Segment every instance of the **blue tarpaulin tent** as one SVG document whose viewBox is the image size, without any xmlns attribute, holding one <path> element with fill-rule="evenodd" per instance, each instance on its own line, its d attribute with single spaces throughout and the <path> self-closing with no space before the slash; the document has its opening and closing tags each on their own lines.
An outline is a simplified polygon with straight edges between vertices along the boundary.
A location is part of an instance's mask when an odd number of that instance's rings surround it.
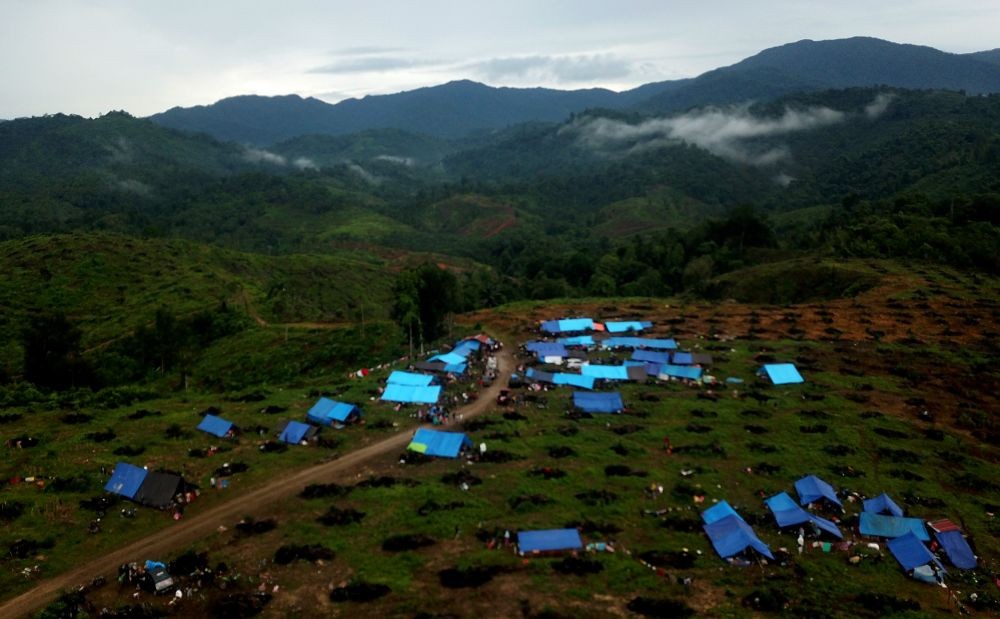
<svg viewBox="0 0 1000 619">
<path fill-rule="evenodd" d="M 450 354 L 461 356 L 463 359 L 469 356 L 473 352 L 478 350 L 481 348 L 481 344 L 478 340 L 472 339 L 468 339 L 458 343 L 453 349 Z"/>
<path fill-rule="evenodd" d="M 388 384 L 385 389 L 380 400 L 407 403 L 413 403 L 432 404 L 437 402 L 440 396 L 441 386 L 413 386 L 397 384 Z"/>
<path fill-rule="evenodd" d="M 940 563 L 917 536 L 911 532 L 887 541 L 887 547 L 903 568 L 907 571 L 932 563 L 944 569 Z"/>
<path fill-rule="evenodd" d="M 146 469 L 124 462 L 118 462 L 115 467 L 109 480 L 104 487 L 105 490 L 125 497 L 130 499 L 134 498 L 148 473 Z"/>
<path fill-rule="evenodd" d="M 279 440 L 291 444 L 299 444 L 306 436 L 313 427 L 308 424 L 296 421 L 289 421 L 279 436 Z"/>
<path fill-rule="evenodd" d="M 960 531 L 956 530 L 951 530 L 935 533 L 935 537 L 945 552 L 948 558 L 953 565 L 960 569 L 975 569 L 977 565 L 977 559 L 967 541 Z"/>
<path fill-rule="evenodd" d="M 392 372 L 387 380 L 387 384 L 393 384 L 409 386 L 430 386 L 434 379 L 432 376 L 423 374 L 400 371 L 397 370 Z"/>
<path fill-rule="evenodd" d="M 577 529 L 555 529 L 551 530 L 523 531 L 518 533 L 518 549 L 520 554 L 533 553 L 581 550 L 583 546 L 579 533 Z"/>
<path fill-rule="evenodd" d="M 605 328 L 608 333 L 622 333 L 632 331 L 641 331 L 652 326 L 652 323 L 647 321 L 612 321 L 608 322 L 605 322 Z"/>
<path fill-rule="evenodd" d="M 472 447 L 472 442 L 465 434 L 459 433 L 439 431 L 420 427 L 416 432 L 407 449 L 430 456 L 452 458 L 456 458 L 463 447 Z"/>
<path fill-rule="evenodd" d="M 741 518 L 737 512 L 729 505 L 727 501 L 723 500 L 702 512 L 701 516 L 705 524 L 709 524 L 730 516 L 736 516 L 737 518 Z"/>
<path fill-rule="evenodd" d="M 672 364 L 677 365 L 693 365 L 693 357 L 692 353 L 686 352 L 674 352 L 672 355 Z"/>
<path fill-rule="evenodd" d="M 704 525 L 704 529 L 715 549 L 722 558 L 728 558 L 750 549 L 754 550 L 764 556 L 773 560 L 773 556 L 768 546 L 758 538 L 750 526 L 738 515 L 733 514 Z"/>
<path fill-rule="evenodd" d="M 553 383 L 557 385 L 567 385 L 587 389 L 593 389 L 596 378 L 593 377 L 566 373 L 555 373 L 553 376 Z"/>
<path fill-rule="evenodd" d="M 558 357 L 566 357 L 568 352 L 563 344 L 551 342 L 528 342 L 525 346 L 527 350 L 536 354 L 540 358 L 553 356 Z"/>
<path fill-rule="evenodd" d="M 629 378 L 626 366 L 616 366 L 604 365 L 586 364 L 581 367 L 581 374 L 585 376 L 590 376 L 601 379 L 610 380 L 628 380 Z"/>
<path fill-rule="evenodd" d="M 785 364 L 770 364 L 764 365 L 763 370 L 774 385 L 792 384 L 805 382 L 794 364 L 787 363 Z"/>
<path fill-rule="evenodd" d="M 429 361 L 440 361 L 447 364 L 460 364 L 465 363 L 466 357 L 454 352 L 435 355 L 429 358 Z"/>
<path fill-rule="evenodd" d="M 584 336 L 580 336 L 559 338 L 558 342 L 566 346 L 593 346 L 595 343 L 592 336 L 588 335 Z"/>
<path fill-rule="evenodd" d="M 201 430 L 208 433 L 221 438 L 226 436 L 229 432 L 235 428 L 234 423 L 211 414 L 206 414 L 202 421 L 198 424 L 197 429 Z"/>
<path fill-rule="evenodd" d="M 631 357 L 633 360 L 660 364 L 670 364 L 670 352 L 658 352 L 650 350 L 636 349 L 633 353 Z"/>
<path fill-rule="evenodd" d="M 588 318 L 579 318 L 575 319 L 568 319 L 544 321 L 541 326 L 541 329 L 549 333 L 560 333 L 588 331 L 593 330 L 594 323 L 592 319 Z"/>
<path fill-rule="evenodd" d="M 868 512 L 860 512 L 859 530 L 862 535 L 878 537 L 893 538 L 899 537 L 911 532 L 922 541 L 929 541 L 930 538 L 926 531 L 923 521 L 916 518 L 906 518 L 881 515 Z"/>
<path fill-rule="evenodd" d="M 798 493 L 801 505 L 807 505 L 825 499 L 833 503 L 842 508 L 842 504 L 832 486 L 814 475 L 808 475 L 796 481 L 795 486 L 796 492 Z"/>
<path fill-rule="evenodd" d="M 890 515 L 897 517 L 904 517 L 904 510 L 896 504 L 887 494 L 884 493 L 876 497 L 864 500 L 863 505 L 863 511 L 878 514 Z"/>
<path fill-rule="evenodd" d="M 658 377 L 663 378 L 673 378 L 695 380 L 699 380 L 703 372 L 702 368 L 690 366 L 682 366 L 667 364 L 663 364 L 659 369 Z"/>
<path fill-rule="evenodd" d="M 616 348 L 643 348 L 655 350 L 673 350 L 677 348 L 677 342 L 673 339 L 658 339 L 634 337 L 610 337 L 601 342 L 603 348 L 607 349 Z"/>
<path fill-rule="evenodd" d="M 575 407 L 585 412 L 594 413 L 616 413 L 622 411 L 624 407 L 620 393 L 615 392 L 609 393 L 589 393 L 577 391 L 573 393 L 573 402 Z"/>
<path fill-rule="evenodd" d="M 464 374 L 467 368 L 467 363 L 461 363 L 459 364 L 446 364 L 444 367 L 444 371 L 453 374 L 459 375 Z"/>
<path fill-rule="evenodd" d="M 328 425 L 335 423 L 344 423 L 354 414 L 360 415 L 360 410 L 357 405 L 335 401 L 322 396 L 307 413 L 307 420 L 317 424 Z"/>
<path fill-rule="evenodd" d="M 842 534 L 837 526 L 832 522 L 809 513 L 801 507 L 784 491 L 764 501 L 774 516 L 779 527 L 783 528 L 802 524 L 808 522 L 815 524 L 819 529 L 833 535 L 839 539 L 843 538 Z"/>
</svg>

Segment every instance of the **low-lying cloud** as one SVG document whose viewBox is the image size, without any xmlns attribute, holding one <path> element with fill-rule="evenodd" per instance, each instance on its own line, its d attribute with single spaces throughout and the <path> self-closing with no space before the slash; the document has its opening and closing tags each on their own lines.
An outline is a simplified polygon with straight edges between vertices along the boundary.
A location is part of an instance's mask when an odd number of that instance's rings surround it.
<svg viewBox="0 0 1000 619">
<path fill-rule="evenodd" d="M 462 67 L 475 73 L 487 81 L 502 82 L 511 80 L 564 83 L 584 82 L 593 80 L 622 78 L 630 75 L 633 71 L 633 66 L 629 61 L 610 53 L 570 55 L 555 56 L 551 55 L 539 55 L 491 58 L 474 62 Z"/>
<path fill-rule="evenodd" d="M 306 157 L 299 157 L 295 158 L 290 161 L 285 156 L 261 149 L 250 147 L 245 147 L 243 155 L 244 159 L 252 163 L 264 164 L 284 167 L 290 165 L 298 169 L 303 170 L 318 169 L 317 164 L 312 160 Z"/>
<path fill-rule="evenodd" d="M 869 104 L 864 109 L 865 115 L 870 119 L 875 119 L 882 115 L 888 108 L 891 103 L 895 98 L 895 94 L 885 93 L 881 93 Z"/>
</svg>

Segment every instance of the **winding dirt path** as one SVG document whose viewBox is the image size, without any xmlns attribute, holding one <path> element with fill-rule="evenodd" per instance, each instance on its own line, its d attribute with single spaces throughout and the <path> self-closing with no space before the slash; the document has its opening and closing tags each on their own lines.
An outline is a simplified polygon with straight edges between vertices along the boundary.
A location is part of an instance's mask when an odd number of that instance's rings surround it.
<svg viewBox="0 0 1000 619">
<path fill-rule="evenodd" d="M 297 495 L 307 484 L 326 483 L 345 476 L 372 459 L 404 449 L 413 433 L 404 430 L 384 440 L 348 453 L 335 460 L 298 471 L 270 482 L 202 513 L 194 514 L 169 527 L 81 565 L 71 570 L 41 582 L 31 590 L 0 604 L 0 617 L 15 617 L 26 616 L 42 609 L 63 591 L 76 587 L 102 575 L 113 580 L 119 565 L 147 557 L 156 557 L 174 553 L 198 540 L 214 534 L 220 526 L 230 527 L 243 516 L 268 505 Z M 446 427 L 457 425 L 456 419 L 460 413 L 467 420 L 491 408 L 501 386 L 507 383 L 515 362 L 507 349 L 498 354 L 498 377 L 489 388 L 483 390 L 476 401 L 454 411 L 453 420 Z"/>
</svg>

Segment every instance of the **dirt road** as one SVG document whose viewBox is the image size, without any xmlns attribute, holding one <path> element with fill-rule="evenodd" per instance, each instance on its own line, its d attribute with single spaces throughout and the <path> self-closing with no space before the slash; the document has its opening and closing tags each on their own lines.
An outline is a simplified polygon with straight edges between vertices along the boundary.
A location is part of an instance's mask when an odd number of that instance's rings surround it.
<svg viewBox="0 0 1000 619">
<path fill-rule="evenodd" d="M 80 585 L 102 575 L 111 579 L 116 576 L 118 566 L 123 563 L 172 554 L 195 542 L 216 532 L 220 526 L 232 527 L 244 515 L 253 514 L 265 506 L 295 496 L 308 484 L 330 482 L 347 475 L 372 459 L 404 449 L 413 434 L 409 431 L 401 431 L 394 436 L 344 455 L 336 460 L 301 470 L 259 487 L 205 512 L 192 515 L 162 531 L 157 532 L 69 571 L 39 583 L 36 587 L 0 605 L 0 617 L 21 617 L 37 612 L 53 600 L 63 591 Z M 492 386 L 484 390 L 476 401 L 455 411 L 453 419 L 460 414 L 467 420 L 489 409 L 494 402 L 501 385 L 506 385 L 514 363 L 511 354 L 505 350 L 498 355 L 499 376 Z"/>
</svg>

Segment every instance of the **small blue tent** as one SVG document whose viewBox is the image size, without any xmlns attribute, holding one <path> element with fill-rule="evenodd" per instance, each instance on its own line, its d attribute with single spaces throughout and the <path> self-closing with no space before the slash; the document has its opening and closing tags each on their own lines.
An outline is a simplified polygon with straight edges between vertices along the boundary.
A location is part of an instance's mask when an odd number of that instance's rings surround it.
<svg viewBox="0 0 1000 619">
<path fill-rule="evenodd" d="M 291 444 L 300 444 L 314 428 L 308 424 L 296 421 L 289 421 L 285 427 L 281 432 L 279 436 L 279 440 Z"/>
<path fill-rule="evenodd" d="M 601 342 L 603 349 L 622 348 L 643 348 L 655 350 L 673 350 L 678 347 L 675 339 L 658 339 L 622 336 L 610 337 Z"/>
<path fill-rule="evenodd" d="M 593 377 L 566 373 L 555 373 L 553 376 L 553 383 L 557 385 L 567 385 L 587 389 L 593 389 L 596 378 Z"/>
<path fill-rule="evenodd" d="M 750 549 L 754 550 L 764 556 L 773 560 L 773 556 L 768 546 L 758 538 L 751 527 L 741 518 L 737 515 L 730 515 L 703 526 L 705 531 L 715 549 L 722 558 L 728 558 Z"/>
<path fill-rule="evenodd" d="M 633 352 L 631 357 L 633 360 L 661 364 L 666 364 L 670 363 L 670 352 L 659 352 L 648 350 L 638 349 Z"/>
<path fill-rule="evenodd" d="M 647 321 L 610 321 L 605 323 L 605 328 L 608 333 L 623 333 L 631 331 L 641 331 L 652 326 L 652 323 Z"/>
<path fill-rule="evenodd" d="M 842 540 L 843 536 L 838 527 L 831 521 L 811 514 L 798 505 L 787 493 L 782 492 L 764 501 L 774 516 L 779 527 L 783 528 L 802 524 L 807 522 L 812 523 L 821 530 Z"/>
<path fill-rule="evenodd" d="M 331 425 L 335 423 L 345 423 L 350 420 L 352 416 L 360 416 L 360 410 L 357 405 L 335 401 L 322 396 L 307 413 L 307 420 L 322 425 Z"/>
<path fill-rule="evenodd" d="M 576 391 L 573 394 L 573 402 L 575 407 L 585 412 L 592 413 L 616 413 L 621 412 L 624 408 L 623 402 L 620 393 L 616 392 L 606 393 L 592 393 Z"/>
<path fill-rule="evenodd" d="M 859 532 L 866 536 L 893 538 L 900 537 L 908 533 L 912 533 L 922 541 L 929 541 L 930 538 L 926 531 L 923 521 L 916 518 L 905 518 L 876 514 L 868 512 L 861 512 L 859 516 Z"/>
<path fill-rule="evenodd" d="M 412 386 L 397 384 L 388 384 L 381 397 L 381 400 L 404 403 L 432 404 L 437 402 L 440 396 L 441 386 Z"/>
<path fill-rule="evenodd" d="M 423 428 L 419 428 L 415 433 L 407 449 L 430 456 L 456 458 L 463 447 L 472 447 L 472 441 L 463 433 L 446 432 Z"/>
<path fill-rule="evenodd" d="M 693 364 L 693 357 L 692 353 L 686 352 L 673 352 L 672 355 L 672 364 L 684 366 Z"/>
<path fill-rule="evenodd" d="M 559 338 L 558 342 L 565 346 L 593 346 L 595 343 L 593 337 L 589 335 L 579 336 Z"/>
<path fill-rule="evenodd" d="M 111 477 L 104 487 L 106 491 L 123 496 L 130 499 L 134 498 L 146 477 L 148 473 L 146 469 L 124 462 L 118 462 L 115 466 Z"/>
<path fill-rule="evenodd" d="M 977 566 L 977 559 L 967 541 L 960 531 L 955 530 L 934 533 L 938 542 L 944 550 L 948 558 L 953 565 L 960 569 L 975 569 Z"/>
<path fill-rule="evenodd" d="M 867 499 L 863 501 L 863 511 L 876 514 L 890 515 L 897 517 L 904 517 L 904 510 L 895 503 L 887 494 L 884 493 L 871 499 Z"/>
<path fill-rule="evenodd" d="M 221 438 L 226 437 L 229 432 L 235 430 L 235 426 L 232 422 L 211 414 L 206 414 L 200 423 L 198 424 L 197 429 Z"/>
<path fill-rule="evenodd" d="M 904 569 L 908 571 L 932 563 L 944 569 L 940 563 L 917 536 L 910 531 L 903 535 L 890 540 L 886 543 L 890 551 Z"/>
<path fill-rule="evenodd" d="M 668 364 L 663 364 L 659 369 L 658 378 L 664 379 L 671 378 L 694 380 L 700 380 L 703 373 L 702 368 L 690 366 L 684 366 Z"/>
<path fill-rule="evenodd" d="M 729 505 L 727 501 L 723 500 L 702 512 L 701 516 L 705 524 L 711 524 L 717 521 L 730 516 L 735 516 L 741 518 L 737 512 Z"/>
<path fill-rule="evenodd" d="M 568 319 L 544 321 L 541 326 L 542 330 L 549 333 L 566 333 L 588 331 L 593 330 L 594 324 L 592 319 L 588 318 L 579 318 L 575 319 Z"/>
<path fill-rule="evenodd" d="M 784 364 L 768 364 L 764 365 L 763 370 L 774 385 L 778 385 L 802 383 L 805 382 L 794 364 L 786 363 Z"/>
<path fill-rule="evenodd" d="M 387 380 L 387 384 L 392 384 L 408 386 L 428 386 L 432 384 L 434 377 L 423 374 L 400 371 L 397 370 L 392 372 Z"/>
<path fill-rule="evenodd" d="M 581 550 L 583 546 L 579 533 L 577 529 L 555 529 L 551 530 L 523 531 L 518 533 L 518 546 L 519 554 Z"/>
<path fill-rule="evenodd" d="M 837 498 L 836 493 L 831 485 L 817 477 L 813 475 L 808 475 L 795 482 L 795 489 L 799 496 L 801 505 L 807 505 L 825 499 L 839 507 L 843 508 L 841 501 Z"/>
<path fill-rule="evenodd" d="M 540 342 L 534 341 L 526 343 L 525 347 L 529 351 L 535 353 L 539 359 L 552 356 L 557 357 L 566 357 L 569 353 L 563 344 L 551 342 Z"/>
<path fill-rule="evenodd" d="M 630 380 L 626 366 L 597 365 L 593 364 L 586 364 L 581 367 L 581 374 L 585 376 L 590 376 L 601 379 L 610 380 Z"/>
</svg>

